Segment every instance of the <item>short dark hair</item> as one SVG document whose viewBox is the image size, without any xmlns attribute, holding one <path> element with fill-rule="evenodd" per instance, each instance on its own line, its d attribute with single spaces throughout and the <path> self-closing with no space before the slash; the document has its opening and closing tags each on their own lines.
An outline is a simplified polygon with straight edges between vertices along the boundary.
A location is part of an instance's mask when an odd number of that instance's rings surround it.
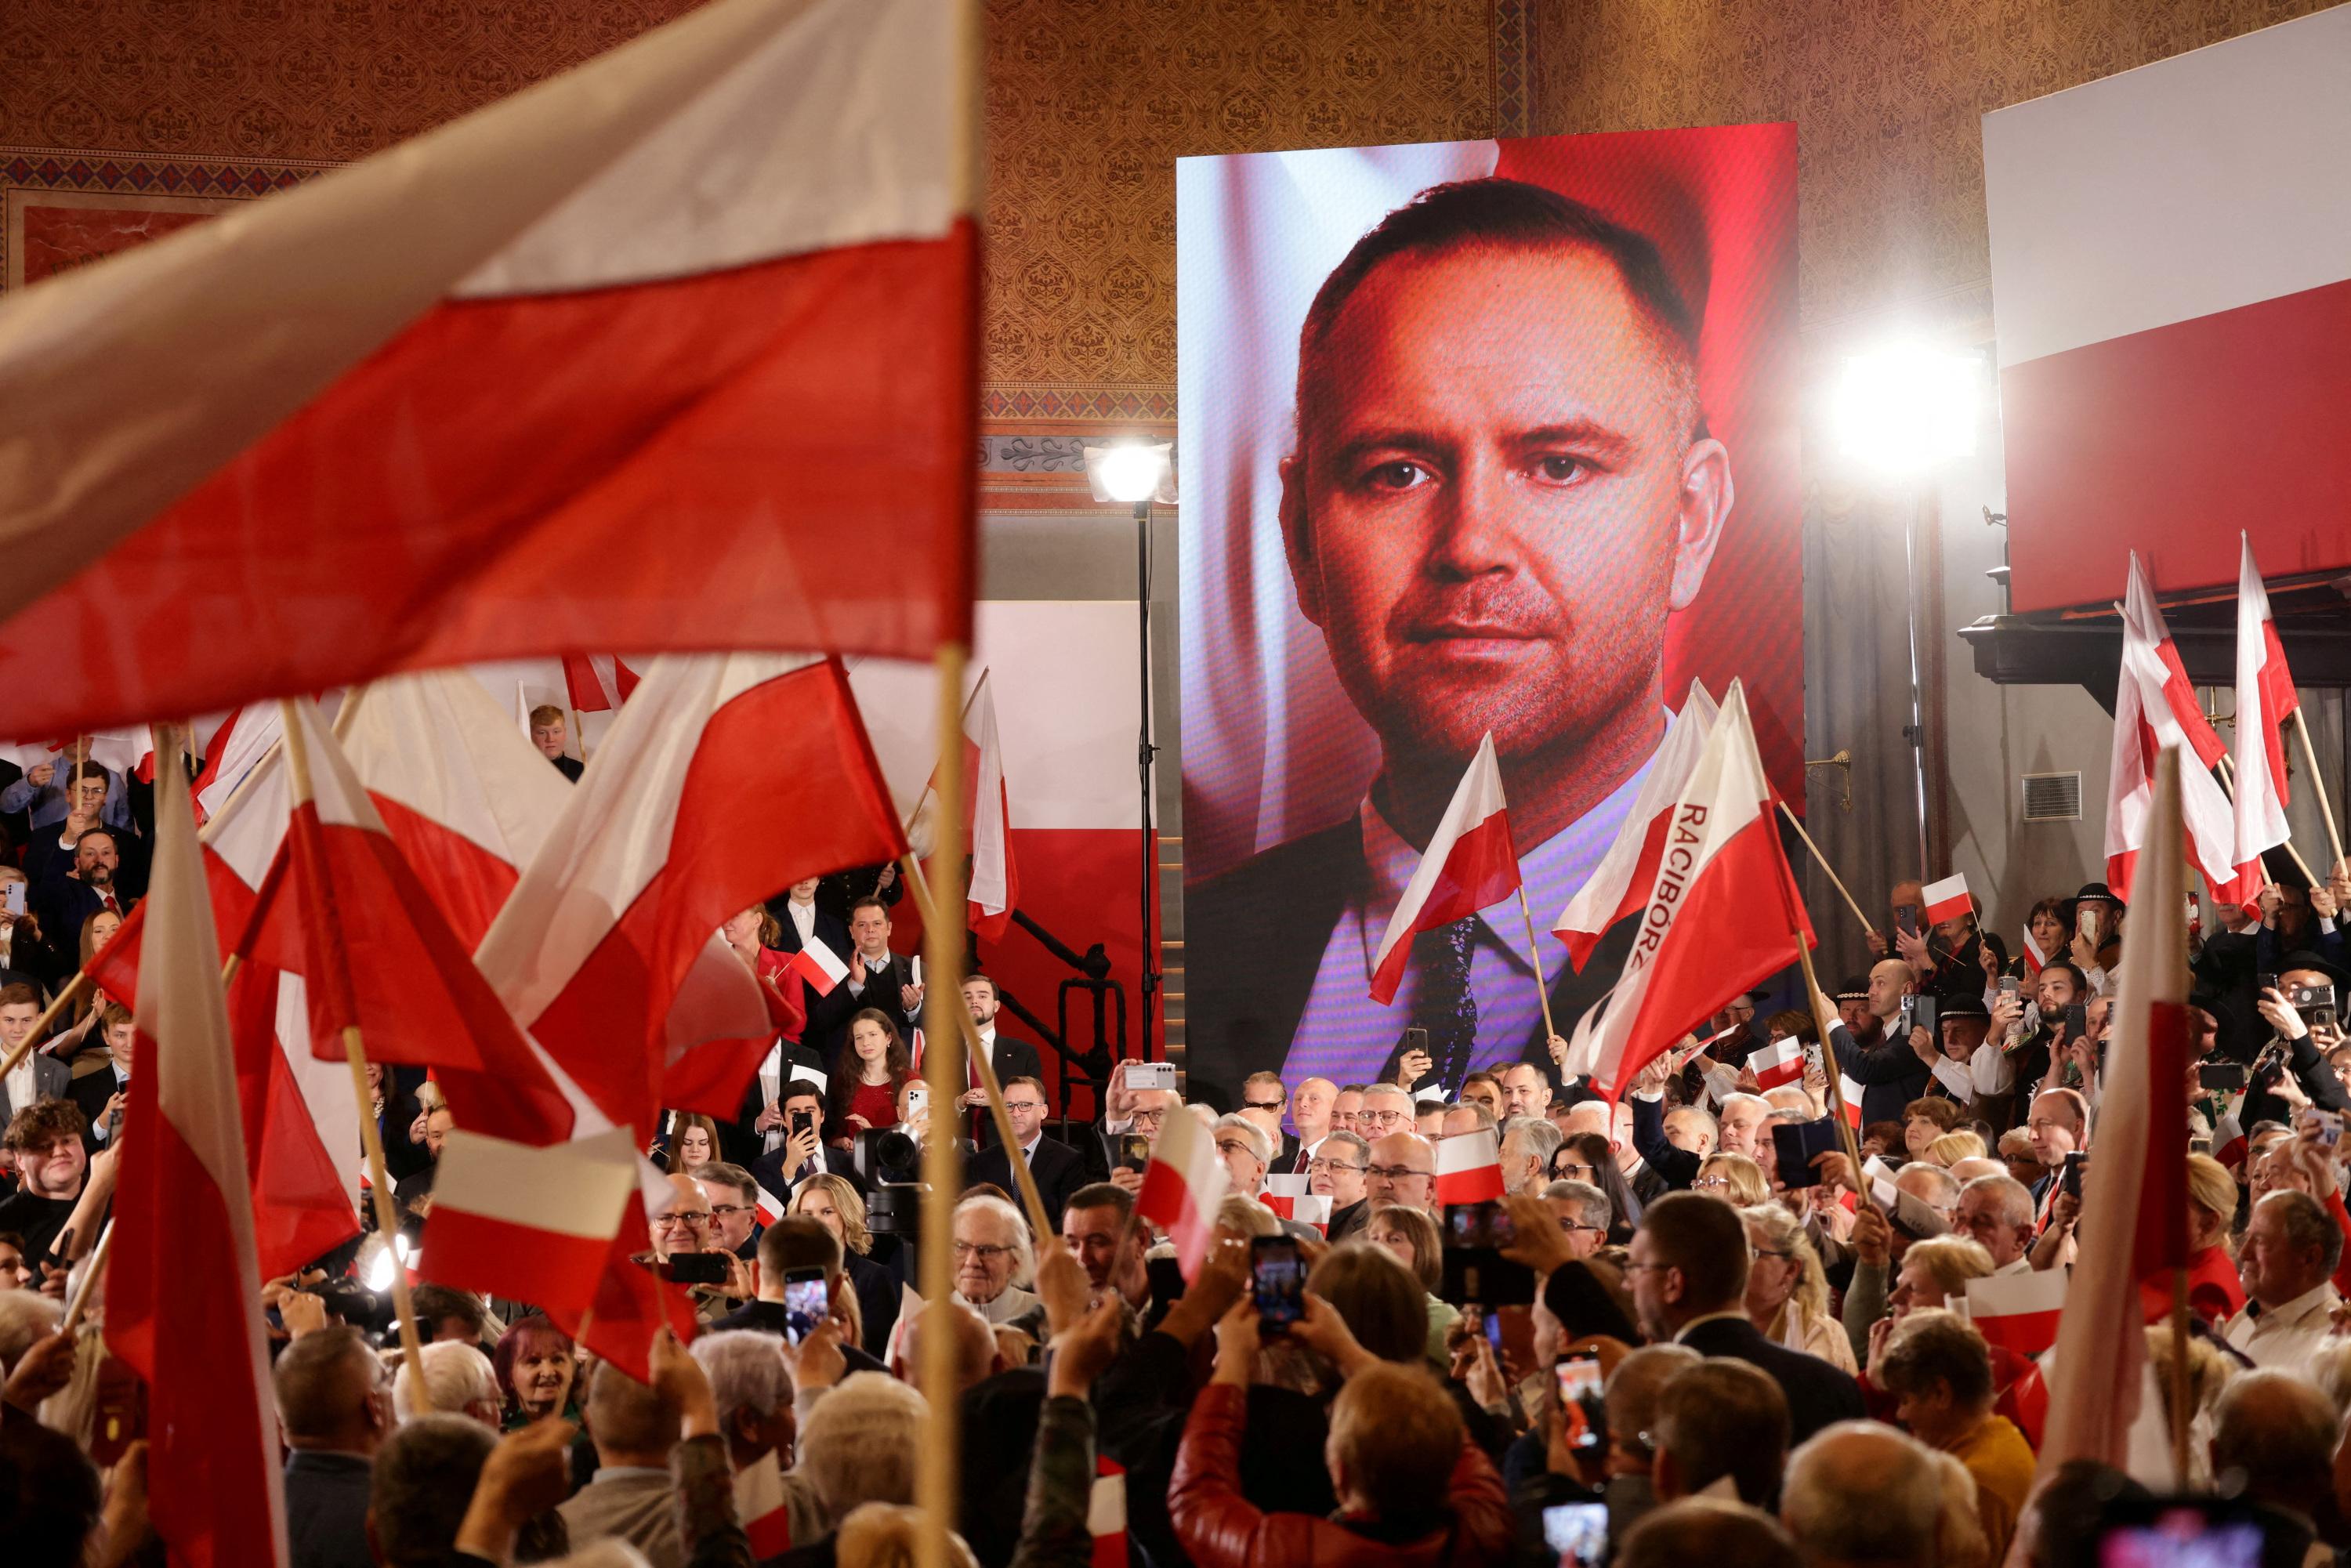
<svg viewBox="0 0 2351 1568">
<path fill-rule="evenodd" d="M 427 1414 L 413 1417 L 391 1433 L 373 1458 L 368 1515 L 372 1538 L 383 1568 L 408 1568 L 446 1562 L 453 1548 L 483 1468 L 497 1440 L 496 1434 L 472 1417 L 450 1414 Z"/>
<path fill-rule="evenodd" d="M 1110 1182 L 1098 1182 L 1082 1186 L 1070 1196 L 1064 1206 L 1064 1210 L 1106 1207 L 1117 1209 L 1123 1219 L 1134 1207 L 1134 1195 L 1126 1189 Z"/>
<path fill-rule="evenodd" d="M 998 1087 L 1006 1093 L 1015 1087 L 1026 1086 L 1036 1090 L 1040 1099 L 1050 1105 L 1050 1097 L 1042 1082 L 1034 1076 L 1019 1075 L 1002 1081 Z"/>
<path fill-rule="evenodd" d="M 39 991 L 29 983 L 19 981 L 0 988 L 0 1008 L 30 1004 L 37 1009 L 42 1005 Z"/>
<path fill-rule="evenodd" d="M 1674 1377 L 1658 1393 L 1653 1429 L 1659 1450 L 1671 1456 L 1685 1492 L 1697 1492 L 1726 1475 L 1733 1479 L 1742 1502 L 1762 1507 L 1776 1496 L 1792 1428 L 1787 1397 L 1773 1378 L 1744 1361 L 1715 1357 Z"/>
<path fill-rule="evenodd" d="M 975 982 L 984 983 L 988 986 L 992 994 L 1000 996 L 1001 992 L 996 981 L 985 972 L 975 970 L 964 976 L 961 985 L 967 986 Z"/>
<path fill-rule="evenodd" d="M 757 1202 L 758 1183 L 754 1176 L 741 1166 L 720 1160 L 714 1159 L 704 1164 L 693 1173 L 695 1180 L 706 1183 L 716 1182 L 727 1187 L 737 1195 Z"/>
<path fill-rule="evenodd" d="M 2070 961 L 2062 959 L 2049 962 L 2043 965 L 2042 972 L 2043 976 L 2052 971 L 2059 971 L 2070 976 L 2077 997 L 2085 997 L 2090 988 L 2086 977 L 2079 967 Z"/>
<path fill-rule="evenodd" d="M 1697 1313 L 1721 1310 L 1739 1303 L 1745 1288 L 1750 1256 L 1743 1219 L 1731 1204 L 1706 1194 L 1676 1191 L 1663 1196 L 1645 1208 L 1639 1229 L 1650 1237 L 1660 1264 L 1679 1270 L 1685 1282 L 1685 1308 Z"/>
<path fill-rule="evenodd" d="M 0 1527 L 10 1545 L 13 1560 L 27 1563 L 78 1563 L 100 1514 L 101 1494 L 98 1473 L 78 1445 L 66 1436 L 26 1420 L 0 1429 Z"/>
<path fill-rule="evenodd" d="M 477 1339 L 486 1334 L 488 1325 L 487 1313 L 480 1297 L 472 1292 L 434 1282 L 421 1282 L 412 1290 L 412 1307 L 418 1325 L 429 1341 L 440 1322 L 451 1318 L 459 1319 Z"/>
<path fill-rule="evenodd" d="M 823 1223 L 807 1216 L 789 1215 L 765 1228 L 758 1245 L 758 1261 L 763 1277 L 780 1281 L 787 1270 L 796 1268 L 821 1267 L 830 1279 L 838 1277 L 842 1268 L 841 1247 Z"/>
<path fill-rule="evenodd" d="M 880 910 L 887 919 L 889 907 L 887 902 L 876 894 L 869 894 L 851 902 L 847 915 L 852 920 L 858 911 L 869 906 Z"/>
<path fill-rule="evenodd" d="M 85 829 L 75 840 L 76 852 L 91 838 L 102 836 L 107 838 L 111 845 L 120 850 L 119 841 L 113 830 L 100 826 Z"/>
<path fill-rule="evenodd" d="M 802 1078 L 794 1078 L 787 1081 L 778 1088 L 778 1103 L 779 1107 L 796 1098 L 813 1098 L 821 1105 L 826 1099 L 827 1090 L 812 1080 Z"/>
<path fill-rule="evenodd" d="M 7 1125 L 5 1139 L 0 1139 L 6 1148 L 21 1151 L 46 1146 L 63 1138 L 80 1139 L 87 1130 L 88 1123 L 81 1110 L 68 1100 L 53 1097 L 37 1100 L 16 1112 Z"/>
<path fill-rule="evenodd" d="M 1423 190 L 1362 236 L 1322 283 L 1304 318 L 1300 339 L 1299 401 L 1301 428 L 1309 367 L 1350 298 L 1381 266 L 1404 255 L 1434 256 L 1474 246 L 1493 250 L 1522 250 L 1562 246 L 1598 252 L 1612 263 L 1639 313 L 1652 325 L 1693 411 L 1693 434 L 1703 434 L 1696 412 L 1695 362 L 1698 339 L 1696 320 L 1652 239 L 1556 191 L 1523 181 L 1489 177 L 1446 183 Z"/>
</svg>

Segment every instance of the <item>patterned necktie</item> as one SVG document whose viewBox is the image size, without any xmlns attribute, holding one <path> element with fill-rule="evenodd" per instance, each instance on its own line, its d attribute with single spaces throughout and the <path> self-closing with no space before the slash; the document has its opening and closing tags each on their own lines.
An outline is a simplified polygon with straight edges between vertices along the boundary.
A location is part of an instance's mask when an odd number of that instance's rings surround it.
<svg viewBox="0 0 2351 1568">
<path fill-rule="evenodd" d="M 1426 1030 L 1435 1074 L 1449 1096 L 1468 1071 L 1477 1028 L 1478 1009 L 1469 984 L 1474 915 L 1416 936 L 1409 967 L 1416 977 L 1412 1010 L 1414 1026 Z"/>
</svg>

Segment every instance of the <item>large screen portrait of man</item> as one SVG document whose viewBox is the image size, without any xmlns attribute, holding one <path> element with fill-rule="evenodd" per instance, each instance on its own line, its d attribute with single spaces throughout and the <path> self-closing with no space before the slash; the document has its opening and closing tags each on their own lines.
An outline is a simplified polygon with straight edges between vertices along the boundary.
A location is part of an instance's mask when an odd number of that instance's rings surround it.
<svg viewBox="0 0 2351 1568">
<path fill-rule="evenodd" d="M 1680 694 L 1666 685 L 1667 621 L 1700 595 L 1738 497 L 1738 456 L 1709 426 L 1699 390 L 1698 325 L 1651 237 L 1543 184 L 1490 175 L 1425 188 L 1363 234 L 1316 288 L 1298 335 L 1294 441 L 1280 465 L 1279 537 L 1298 612 L 1319 634 L 1344 699 L 1377 738 L 1377 769 L 1352 817 L 1267 848 L 1186 892 L 1186 1018 L 1195 1073 L 1215 1082 L 1255 1067 L 1354 1082 L 1403 1079 L 1453 1093 L 1469 1071 L 1551 1059 L 1524 920 L 1512 902 L 1416 939 L 1404 985 L 1388 1006 L 1372 1001 L 1367 982 L 1386 922 L 1484 735 L 1494 737 L 1529 900 L 1544 928 L 1591 873 L 1628 811 Z M 1577 975 L 1546 933 L 1543 967 L 1562 1032 L 1619 974 L 1626 933 L 1620 929 Z"/>
</svg>

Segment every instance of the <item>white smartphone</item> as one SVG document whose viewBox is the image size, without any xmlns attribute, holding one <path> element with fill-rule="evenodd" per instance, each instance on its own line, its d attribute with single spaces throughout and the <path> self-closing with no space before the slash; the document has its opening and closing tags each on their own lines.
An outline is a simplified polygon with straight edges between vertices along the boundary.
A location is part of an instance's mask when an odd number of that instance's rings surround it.
<svg viewBox="0 0 2351 1568">
<path fill-rule="evenodd" d="M 906 1096 L 907 1113 L 910 1117 L 926 1113 L 928 1096 L 928 1089 L 917 1087 L 907 1091 Z"/>
<path fill-rule="evenodd" d="M 1160 1090 L 1175 1091 L 1177 1087 L 1176 1066 L 1172 1063 L 1133 1061 L 1123 1064 L 1123 1084 L 1128 1091 Z"/>
<path fill-rule="evenodd" d="M 26 882 L 12 880 L 0 886 L 0 907 L 12 915 L 22 916 L 27 912 Z"/>
</svg>

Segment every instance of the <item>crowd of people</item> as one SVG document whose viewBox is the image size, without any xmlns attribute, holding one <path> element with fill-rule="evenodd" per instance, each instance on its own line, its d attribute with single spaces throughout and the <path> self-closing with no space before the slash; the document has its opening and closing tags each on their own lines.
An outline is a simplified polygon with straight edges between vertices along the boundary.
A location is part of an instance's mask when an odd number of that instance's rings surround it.
<svg viewBox="0 0 2351 1568">
<path fill-rule="evenodd" d="M 927 998 L 890 938 L 895 880 L 878 867 L 803 883 L 727 923 L 726 939 L 768 987 L 778 1039 L 732 1118 L 668 1113 L 650 1153 L 667 1173 L 639 1261 L 691 1285 L 698 1333 L 653 1341 L 645 1382 L 584 1348 L 530 1301 L 487 1299 L 431 1281 L 432 1176 L 451 1121 L 433 1085 L 402 1070 L 371 1072 L 375 1114 L 421 1278 L 413 1293 L 422 1362 L 404 1364 L 371 1237 L 265 1287 L 291 1562 L 299 1568 L 536 1563 L 881 1564 L 910 1562 L 924 1422 L 944 1406 L 959 1422 L 958 1559 L 989 1564 L 1561 1563 L 2072 1564 L 2163 1491 L 2212 1495 L 2262 1534 L 2264 1563 L 2323 1563 L 2351 1544 L 2351 1348 L 2341 1131 L 2351 1059 L 2338 1023 L 2348 869 L 2320 887 L 2273 886 L 2195 943 L 2190 1074 L 2189 1473 L 2168 1473 L 2172 1388 L 2151 1386 L 2140 1417 L 2153 1467 L 2043 1466 L 2047 1360 L 1986 1332 L 1974 1282 L 2072 1268 L 2128 910 L 2100 883 L 2035 905 L 2018 956 L 1970 915 L 1931 925 L 1905 883 L 1869 969 L 1821 998 L 1743 997 L 1655 1061 L 1614 1103 L 1560 1071 L 1568 1050 L 1435 1083 L 1408 1052 L 1385 1083 L 1255 1073 L 1236 1087 L 1153 1088 L 1114 1071 L 1091 1120 L 1056 1120 L 1038 1048 L 998 1030 L 1001 998 L 984 972 L 960 983 L 1014 1136 L 1002 1140 L 977 1085 L 935 1104 L 910 1051 Z M 146 1524 L 138 1396 L 102 1351 L 103 1281 L 71 1329 L 63 1317 L 110 1204 L 135 1033 L 123 1009 L 97 994 L 62 1018 L 5 1082 L 7 1189 L 0 1211 L 0 1541 L 25 1564 L 162 1561 Z M 0 924 L 0 1048 L 17 1044 L 133 896 L 109 811 L 122 782 L 101 768 L 20 780 L 31 845 Z M 1193 1117 L 1228 1178 L 1206 1257 L 1189 1269 L 1135 1207 L 1156 1147 Z M 963 1161 L 947 1281 L 915 1268 L 922 1154 L 944 1137 Z M 1491 1140 L 1503 1197 L 1467 1207 L 1439 1201 L 1448 1140 Z M 1859 1090 L 1863 1164 L 1812 1136 L 1835 1114 L 1829 1075 Z M 826 996 L 807 992 L 786 960 L 810 939 L 846 956 L 848 976 Z M 2168 1281 L 2144 1283 L 2153 1362 L 2168 1365 L 2174 1317 Z M 1802 1069 L 1762 1081 L 1786 1040 L 1802 1047 Z M 1035 1224 L 1013 1161 L 1033 1177 L 1045 1224 Z M 953 1336 L 941 1383 L 922 1346 Z"/>
</svg>

